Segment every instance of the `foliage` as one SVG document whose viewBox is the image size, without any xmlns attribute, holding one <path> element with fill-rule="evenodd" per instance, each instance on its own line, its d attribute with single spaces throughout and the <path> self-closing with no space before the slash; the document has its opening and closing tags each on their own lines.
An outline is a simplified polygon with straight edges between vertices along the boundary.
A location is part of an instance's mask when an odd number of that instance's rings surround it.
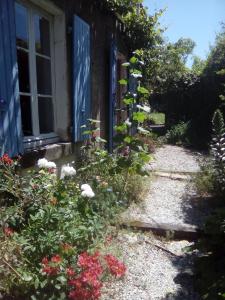
<svg viewBox="0 0 225 300">
<path fill-rule="evenodd" d="M 165 115 L 164 113 L 160 113 L 154 112 L 150 114 L 149 119 L 151 124 L 159 125 L 164 124 L 165 124 Z"/>
<path fill-rule="evenodd" d="M 0 161 L 0 198 L 1 202 L 0 211 L 1 226 L 0 237 L 0 254 L 2 267 L 0 272 L 1 292 L 17 297 L 21 296 L 34 299 L 66 299 L 69 293 L 75 294 L 79 291 L 73 292 L 76 285 L 68 284 L 67 269 L 73 267 L 78 280 L 83 280 L 82 272 L 89 273 L 86 269 L 82 271 L 76 264 L 78 255 L 84 251 L 94 249 L 98 240 L 104 237 L 104 229 L 109 222 L 113 222 L 116 213 L 126 204 L 123 200 L 119 199 L 117 194 L 104 183 L 90 180 L 91 185 L 95 192 L 94 196 L 83 196 L 83 187 L 78 180 L 80 176 L 69 175 L 69 173 L 61 179 L 57 178 L 53 169 L 41 167 L 39 171 L 34 171 L 26 177 L 21 177 L 17 171 L 18 163 L 12 160 L 5 154 Z M 84 286 L 84 291 L 90 291 L 88 287 Z M 123 266 L 118 263 L 118 267 Z"/>
<path fill-rule="evenodd" d="M 213 137 L 211 147 L 212 152 L 214 159 L 214 175 L 216 182 L 216 187 L 218 194 L 219 192 L 225 195 L 225 126 L 223 116 L 220 110 L 216 110 L 213 117 L 212 121 L 213 127 Z"/>
<path fill-rule="evenodd" d="M 104 0 L 102 4 L 107 9 L 116 13 L 125 25 L 127 41 L 131 50 L 139 49 L 144 48 L 153 48 L 157 44 L 162 42 L 161 34 L 163 31 L 160 27 L 158 22 L 159 18 L 163 13 L 163 10 L 160 10 L 154 14 L 155 15 L 150 16 L 147 9 L 143 5 L 143 0 L 108 0 Z"/>
<path fill-rule="evenodd" d="M 147 100 L 149 92 L 138 79 L 135 93 L 127 92 L 123 101 L 129 112 L 129 118 L 115 127 L 114 153 L 110 154 L 103 148 L 106 141 L 99 136 L 98 120 L 89 119 L 88 124 L 83 126 L 83 134 L 87 136 L 86 143 L 81 147 L 82 155 L 81 163 L 77 171 L 72 165 L 62 166 L 60 178 L 56 176 L 56 164 L 45 159 L 38 160 L 38 169 L 30 172 L 22 177 L 19 172 L 19 160 L 14 161 L 5 154 L 0 160 L 0 264 L 4 267 L 0 269 L 0 293 L 11 297 L 29 299 L 83 299 L 99 299 L 103 280 L 109 274 L 119 278 L 124 275 L 126 268 L 124 264 L 108 253 L 104 257 L 95 251 L 98 247 L 98 243 L 104 239 L 108 226 L 115 224 L 117 215 L 133 200 L 138 200 L 142 194 L 143 186 L 142 176 L 147 174 L 144 167 L 150 158 L 146 141 L 150 133 L 145 127 L 149 118 L 150 108 Z M 130 76 L 136 79 L 142 78 L 140 54 L 138 50 L 133 57 L 123 66 L 128 68 Z M 125 79 L 121 84 L 128 84 Z"/>
<path fill-rule="evenodd" d="M 205 69 L 206 63 L 206 61 L 201 59 L 200 57 L 196 56 L 194 56 L 193 59 L 192 68 L 192 72 L 197 75 L 201 75 L 202 74 L 204 69 Z"/>
<path fill-rule="evenodd" d="M 225 267 L 224 253 L 225 249 L 225 209 L 224 205 L 225 193 L 224 187 L 225 177 L 225 135 L 224 137 L 225 129 L 223 116 L 220 110 L 216 110 L 212 120 L 213 130 L 213 134 L 211 146 L 211 159 L 204 165 L 203 170 L 204 172 L 197 177 L 197 188 L 204 192 L 211 193 L 214 197 L 216 201 L 217 207 L 212 214 L 207 220 L 204 229 L 205 236 L 198 242 L 197 247 L 202 254 L 197 261 L 198 278 L 197 285 L 203 299 L 224 299 L 225 295 L 224 273 Z"/>
<path fill-rule="evenodd" d="M 214 167 L 213 163 L 211 159 L 204 159 L 206 160 L 202 161 L 200 168 L 201 168 L 200 172 L 195 175 L 194 179 L 197 190 L 199 195 L 205 196 L 210 195 L 215 193 L 215 189 L 216 183 L 214 175 Z"/>
<path fill-rule="evenodd" d="M 189 125 L 188 123 L 181 122 L 176 125 L 172 126 L 170 130 L 167 132 L 165 137 L 167 142 L 173 144 L 181 145 L 182 144 L 189 145 L 190 141 L 189 143 L 188 135 Z"/>
<path fill-rule="evenodd" d="M 149 118 L 150 108 L 148 102 L 149 91 L 141 85 L 141 80 L 137 80 L 136 92 L 132 92 L 128 91 L 124 96 L 123 102 L 127 109 L 128 113 L 128 118 L 121 123 L 116 125 L 114 129 L 116 133 L 114 139 L 115 148 L 114 152 L 118 158 L 117 163 L 117 172 L 120 171 L 126 170 L 127 174 L 134 174 L 136 173 L 142 175 L 146 173 L 142 171 L 144 166 L 150 159 L 147 147 L 139 137 L 140 135 L 145 136 L 149 136 L 150 132 L 146 126 L 146 123 Z M 127 62 L 122 65 L 128 69 L 129 76 L 135 78 L 142 78 L 141 66 L 144 65 L 140 59 L 140 51 L 136 51 L 133 57 Z M 134 135 L 134 131 L 139 134 Z"/>
<path fill-rule="evenodd" d="M 164 41 L 157 45 L 152 49 L 147 48 L 143 50 L 143 61 L 145 62 L 144 77 L 148 79 L 148 87 L 152 90 L 154 94 L 164 94 L 172 91 L 177 88 L 178 84 L 186 74 L 191 71 L 185 65 L 187 58 L 191 53 L 194 47 L 194 42 L 189 39 L 180 39 L 175 43 L 167 43 Z"/>
</svg>

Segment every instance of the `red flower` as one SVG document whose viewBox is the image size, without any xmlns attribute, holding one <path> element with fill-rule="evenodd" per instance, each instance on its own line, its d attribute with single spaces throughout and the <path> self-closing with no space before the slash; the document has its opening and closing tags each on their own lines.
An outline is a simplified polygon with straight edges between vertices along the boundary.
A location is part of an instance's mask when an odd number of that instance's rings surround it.
<svg viewBox="0 0 225 300">
<path fill-rule="evenodd" d="M 121 277 L 125 274 L 126 270 L 126 266 L 121 262 L 118 260 L 112 255 L 105 255 L 104 258 L 112 275 L 115 275 L 117 277 Z"/>
<path fill-rule="evenodd" d="M 7 155 L 9 154 L 5 154 L 0 158 L 0 162 L 1 162 L 7 165 L 12 165 L 13 164 L 13 160 Z"/>
<path fill-rule="evenodd" d="M 59 263 L 63 260 L 62 259 L 59 255 L 56 255 L 52 257 L 51 260 L 52 263 Z"/>
<path fill-rule="evenodd" d="M 60 256 L 58 255 L 56 255 L 52 257 L 50 261 L 49 261 L 47 257 L 45 257 L 42 259 L 43 269 L 42 267 L 42 272 L 47 274 L 48 275 L 57 275 L 59 271 L 59 266 L 55 266 L 54 264 L 57 264 L 61 262 L 62 260 Z"/>
<path fill-rule="evenodd" d="M 66 270 L 66 274 L 70 277 L 73 277 L 75 275 L 75 271 L 70 267 L 69 266 Z"/>
<path fill-rule="evenodd" d="M 47 265 L 49 262 L 47 257 L 44 257 L 42 260 L 42 264 Z"/>
<path fill-rule="evenodd" d="M 6 227 L 5 226 L 4 230 L 3 230 L 5 235 L 8 236 L 8 237 L 13 235 L 14 231 L 12 228 Z"/>
<path fill-rule="evenodd" d="M 59 270 L 59 269 L 58 267 L 54 267 L 47 265 L 42 269 L 42 272 L 46 273 L 48 275 L 57 275 Z"/>
<path fill-rule="evenodd" d="M 95 300 L 99 299 L 101 295 L 100 291 L 102 284 L 100 278 L 103 272 L 103 269 L 100 263 L 99 258 L 100 255 L 97 251 L 94 255 L 90 255 L 86 252 L 79 255 L 78 260 L 78 265 L 81 269 L 79 276 L 69 281 L 69 285 L 74 288 L 69 295 L 69 299 L 80 300 Z"/>
</svg>

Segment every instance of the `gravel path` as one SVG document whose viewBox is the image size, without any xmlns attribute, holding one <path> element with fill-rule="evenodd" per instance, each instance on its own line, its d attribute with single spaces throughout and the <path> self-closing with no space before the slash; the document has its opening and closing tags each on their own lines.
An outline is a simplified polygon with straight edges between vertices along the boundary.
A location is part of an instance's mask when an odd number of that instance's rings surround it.
<svg viewBox="0 0 225 300">
<path fill-rule="evenodd" d="M 203 199 L 199 199 L 194 188 L 192 183 L 190 181 L 182 180 L 183 181 L 160 177 L 156 177 L 152 180 L 148 196 L 139 204 L 133 204 L 123 215 L 123 220 L 130 221 L 140 221 L 153 224 L 158 224 L 187 225 L 202 226 L 204 222 L 205 218 L 208 214 L 208 207 L 206 201 Z"/>
<path fill-rule="evenodd" d="M 194 253 L 185 253 L 184 248 L 192 244 L 187 241 L 171 241 L 161 240 L 153 236 L 142 233 L 121 231 L 118 237 L 114 242 L 122 253 L 122 257 L 128 269 L 124 279 L 116 282 L 115 281 L 109 282 L 105 286 L 101 300 L 106 300 L 110 299 L 117 300 L 196 300 L 200 299 L 194 291 L 193 284 L 193 259 Z M 195 173 L 199 171 L 199 159 L 201 159 L 201 155 L 176 146 L 165 146 L 157 150 L 155 157 L 155 161 L 146 167 L 154 171 L 159 171 L 166 176 L 156 175 L 150 183 L 149 193 L 143 202 L 132 206 L 123 214 L 122 219 L 130 221 L 137 221 L 162 224 L 163 223 L 174 225 L 192 225 L 201 226 L 207 213 L 207 206 L 204 199 L 199 199 L 191 181 L 191 176 L 184 176 L 178 180 L 175 178 L 168 178 L 171 173 Z"/>
<path fill-rule="evenodd" d="M 101 300 L 110 300 L 108 299 L 122 300 L 199 300 L 193 289 L 193 277 L 192 270 L 193 258 L 184 252 L 184 247 L 189 247 L 191 243 L 184 241 L 171 242 L 161 241 L 153 237 L 142 234 L 138 234 L 121 232 L 117 239 L 114 243 L 117 243 L 119 248 L 122 253 L 122 258 L 128 268 L 126 276 L 121 280 L 108 282 L 104 287 Z M 163 248 L 170 250 L 174 255 L 160 249 Z M 161 248 L 154 246 L 158 244 Z"/>
<path fill-rule="evenodd" d="M 189 150 L 177 146 L 165 145 L 157 150 L 154 156 L 155 160 L 150 164 L 150 169 L 161 171 L 178 172 L 196 172 L 200 171 L 198 161 L 203 156 L 199 153 L 195 153 Z"/>
</svg>

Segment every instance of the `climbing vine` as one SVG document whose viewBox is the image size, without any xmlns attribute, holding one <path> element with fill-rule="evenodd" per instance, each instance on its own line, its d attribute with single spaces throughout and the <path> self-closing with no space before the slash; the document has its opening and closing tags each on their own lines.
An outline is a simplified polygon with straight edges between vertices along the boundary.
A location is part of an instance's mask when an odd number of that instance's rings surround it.
<svg viewBox="0 0 225 300">
<path fill-rule="evenodd" d="M 143 5 L 143 0 L 104 0 L 103 4 L 106 9 L 118 15 L 124 23 L 126 30 L 127 38 L 132 51 L 133 50 L 144 48 L 148 48 L 152 47 L 157 44 L 162 42 L 162 37 L 161 35 L 163 31 L 160 27 L 159 20 L 160 16 L 163 14 L 163 10 L 160 10 L 152 15 L 149 15 L 148 9 Z"/>
</svg>

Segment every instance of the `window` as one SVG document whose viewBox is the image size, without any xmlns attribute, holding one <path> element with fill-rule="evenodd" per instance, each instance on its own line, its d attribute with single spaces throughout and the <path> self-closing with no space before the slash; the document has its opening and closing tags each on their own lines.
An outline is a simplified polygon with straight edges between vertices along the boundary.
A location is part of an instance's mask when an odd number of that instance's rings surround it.
<svg viewBox="0 0 225 300">
<path fill-rule="evenodd" d="M 54 67 L 52 50 L 53 46 L 52 27 L 53 29 L 53 17 L 42 11 L 21 1 L 15 3 L 16 37 L 17 55 L 19 79 L 19 87 L 21 108 L 22 120 L 22 127 L 25 140 L 37 139 L 39 140 L 53 137 L 54 135 L 54 86 L 53 65 Z"/>
</svg>

